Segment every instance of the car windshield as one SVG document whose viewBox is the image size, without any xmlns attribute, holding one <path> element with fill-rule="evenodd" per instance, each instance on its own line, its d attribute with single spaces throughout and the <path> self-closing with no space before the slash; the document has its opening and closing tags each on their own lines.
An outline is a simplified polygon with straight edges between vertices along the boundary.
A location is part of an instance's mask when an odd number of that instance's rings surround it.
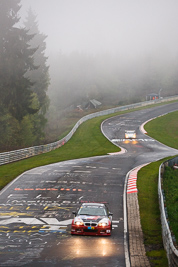
<svg viewBox="0 0 178 267">
<path fill-rule="evenodd" d="M 107 215 L 106 212 L 105 208 L 96 206 L 87 206 L 85 207 L 81 207 L 78 213 L 78 215 L 89 215 L 94 216 L 92 215 L 97 216 L 105 216 Z"/>
</svg>

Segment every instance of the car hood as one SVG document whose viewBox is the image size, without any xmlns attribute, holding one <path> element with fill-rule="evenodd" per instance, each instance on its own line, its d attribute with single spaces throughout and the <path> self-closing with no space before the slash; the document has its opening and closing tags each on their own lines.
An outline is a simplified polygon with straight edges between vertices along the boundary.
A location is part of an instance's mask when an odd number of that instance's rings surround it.
<svg viewBox="0 0 178 267">
<path fill-rule="evenodd" d="M 75 220 L 82 220 L 84 222 L 90 222 L 90 221 L 94 222 L 98 222 L 104 218 L 109 218 L 106 216 L 98 216 L 84 215 L 80 215 L 76 216 Z"/>
</svg>

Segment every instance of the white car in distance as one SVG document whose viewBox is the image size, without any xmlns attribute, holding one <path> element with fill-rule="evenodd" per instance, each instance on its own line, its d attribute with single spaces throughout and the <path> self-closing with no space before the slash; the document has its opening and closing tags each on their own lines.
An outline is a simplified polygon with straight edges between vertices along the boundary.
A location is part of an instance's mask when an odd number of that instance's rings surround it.
<svg viewBox="0 0 178 267">
<path fill-rule="evenodd" d="M 125 130 L 125 138 L 128 139 L 135 139 L 136 138 L 136 134 L 135 130 Z"/>
</svg>

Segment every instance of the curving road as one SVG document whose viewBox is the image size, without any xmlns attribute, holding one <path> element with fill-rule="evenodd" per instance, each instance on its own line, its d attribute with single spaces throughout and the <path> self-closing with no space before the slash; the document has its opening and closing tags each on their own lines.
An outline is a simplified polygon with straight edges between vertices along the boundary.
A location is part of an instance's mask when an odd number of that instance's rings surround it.
<svg viewBox="0 0 178 267">
<path fill-rule="evenodd" d="M 0 266 L 36 266 L 40 267 L 57 266 L 85 266 L 89 267 L 93 266 L 126 266 L 124 248 L 123 194 L 125 178 L 128 171 L 136 166 L 168 156 L 178 154 L 178 150 L 173 149 L 165 146 L 145 135 L 139 129 L 140 125 L 149 119 L 173 111 L 178 110 L 178 102 L 161 106 L 137 111 L 108 119 L 102 125 L 102 130 L 105 136 L 115 144 L 124 148 L 128 153 L 75 160 L 68 161 L 37 168 L 26 172 L 20 176 L 0 193 Z M 111 211 L 113 212 L 113 231 L 111 237 L 102 237 L 70 236 L 70 225 L 72 217 L 72 211 L 77 209 L 83 201 L 107 202 Z M 137 139 L 134 141 L 130 140 L 124 141 L 124 133 L 125 129 L 135 129 L 137 133 Z"/>
</svg>

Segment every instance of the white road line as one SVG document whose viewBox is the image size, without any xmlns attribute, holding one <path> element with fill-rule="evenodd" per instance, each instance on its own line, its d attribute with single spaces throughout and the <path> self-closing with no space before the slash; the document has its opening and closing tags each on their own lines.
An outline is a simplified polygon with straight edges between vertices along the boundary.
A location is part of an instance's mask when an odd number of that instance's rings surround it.
<svg viewBox="0 0 178 267">
<path fill-rule="evenodd" d="M 59 225 L 59 221 L 55 218 L 40 218 L 40 220 L 44 221 L 46 224 L 53 225 Z"/>
<path fill-rule="evenodd" d="M 97 167 L 92 166 L 94 167 L 90 166 L 86 166 L 86 168 L 91 168 L 95 169 Z"/>
<path fill-rule="evenodd" d="M 77 173 L 91 173 L 91 171 L 83 171 L 82 171 L 77 170 L 73 172 Z"/>
<path fill-rule="evenodd" d="M 47 228 L 42 228 L 38 231 L 42 232 L 46 232 L 44 231 L 49 232 L 49 231 L 52 232 L 50 231 L 57 232 L 66 232 L 66 229 L 63 229 L 68 227 L 66 225 L 61 227 L 62 226 L 51 225 L 47 225 Z"/>
<path fill-rule="evenodd" d="M 28 225 L 41 225 L 39 224 L 43 225 L 44 223 L 41 221 L 35 218 L 22 218 L 16 217 L 14 218 L 10 218 L 5 220 L 1 220 L 0 223 L 1 225 L 5 225 L 15 223 L 24 223 Z"/>
<path fill-rule="evenodd" d="M 61 221 L 57 224 L 62 225 L 70 225 L 71 224 L 73 219 L 69 219 L 67 220 Z"/>
<path fill-rule="evenodd" d="M 151 141 L 149 142 L 155 142 L 155 140 L 153 139 L 113 139 L 110 141 L 115 142 L 122 142 L 129 141 L 133 142 L 138 141 L 147 142 Z"/>
<path fill-rule="evenodd" d="M 52 172 L 58 173 L 69 172 L 71 170 L 56 170 Z"/>
<path fill-rule="evenodd" d="M 38 169 L 37 168 L 32 170 L 30 170 L 29 169 L 28 174 L 32 175 L 33 174 L 39 174 L 39 175 L 43 174 L 43 173 L 48 171 L 49 170 L 51 169 L 47 168 L 43 168 L 45 167 Z"/>
<path fill-rule="evenodd" d="M 76 167 L 81 168 L 83 166 L 74 165 L 76 166 L 72 166 L 72 167 Z"/>
<path fill-rule="evenodd" d="M 27 198 L 28 194 L 11 194 L 7 197 L 10 198 Z"/>
</svg>

